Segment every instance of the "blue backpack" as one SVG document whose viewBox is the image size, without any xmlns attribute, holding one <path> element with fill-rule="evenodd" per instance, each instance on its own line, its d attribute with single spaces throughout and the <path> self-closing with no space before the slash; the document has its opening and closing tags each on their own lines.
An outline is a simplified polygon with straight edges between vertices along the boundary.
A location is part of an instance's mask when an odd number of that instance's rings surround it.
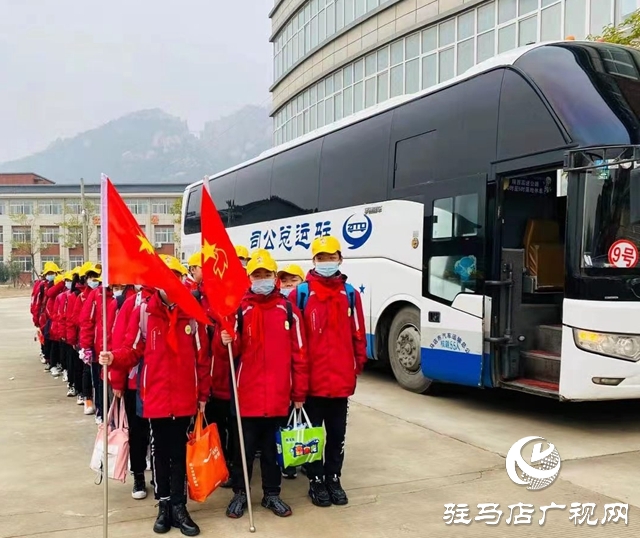
<svg viewBox="0 0 640 538">
<path fill-rule="evenodd" d="M 303 282 L 297 286 L 296 291 L 297 306 L 303 314 L 305 305 L 309 295 L 309 286 L 308 282 Z M 345 291 L 349 300 L 349 309 L 348 314 L 350 318 L 355 311 L 355 301 L 356 291 L 349 283 L 345 283 Z"/>
</svg>

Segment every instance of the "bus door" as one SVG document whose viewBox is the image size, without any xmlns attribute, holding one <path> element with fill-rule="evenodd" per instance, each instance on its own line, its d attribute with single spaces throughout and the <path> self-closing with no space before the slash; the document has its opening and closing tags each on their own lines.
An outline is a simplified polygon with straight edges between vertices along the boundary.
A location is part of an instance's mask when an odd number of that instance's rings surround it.
<svg viewBox="0 0 640 538">
<path fill-rule="evenodd" d="M 483 174 L 447 181 L 429 184 L 425 198 L 424 212 L 425 216 L 421 339 L 421 364 L 423 375 L 431 380 L 470 386 L 482 386 L 484 355 L 484 294 L 483 289 L 485 270 L 486 208 L 487 176 Z"/>
</svg>

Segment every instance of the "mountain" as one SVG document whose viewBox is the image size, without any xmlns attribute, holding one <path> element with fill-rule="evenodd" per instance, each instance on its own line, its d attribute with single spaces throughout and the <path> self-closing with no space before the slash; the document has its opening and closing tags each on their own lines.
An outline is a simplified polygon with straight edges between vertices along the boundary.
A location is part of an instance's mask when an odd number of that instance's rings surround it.
<svg viewBox="0 0 640 538">
<path fill-rule="evenodd" d="M 252 158 L 272 146 L 272 125 L 266 107 L 247 106 L 230 115 L 207 123 L 199 137 L 190 132 L 186 121 L 158 109 L 144 110 L 132 113 L 71 138 L 57 140 L 43 151 L 20 159 L 0 164 L 0 172 L 33 172 L 59 183 L 76 183 L 81 176 L 89 183 L 98 182 L 101 172 L 108 173 L 117 183 L 154 183 L 191 182 Z"/>
</svg>

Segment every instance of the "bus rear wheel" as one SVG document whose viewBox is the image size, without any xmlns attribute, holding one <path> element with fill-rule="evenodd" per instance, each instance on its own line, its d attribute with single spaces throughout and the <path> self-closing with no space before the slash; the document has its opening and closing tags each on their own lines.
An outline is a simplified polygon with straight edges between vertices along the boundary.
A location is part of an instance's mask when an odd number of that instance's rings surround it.
<svg viewBox="0 0 640 538">
<path fill-rule="evenodd" d="M 412 306 L 406 306 L 399 310 L 395 316 L 390 326 L 388 342 L 388 352 L 390 365 L 397 382 L 406 390 L 417 393 L 427 393 L 433 390 L 433 382 L 424 376 L 421 369 L 420 315 L 419 310 Z"/>
</svg>

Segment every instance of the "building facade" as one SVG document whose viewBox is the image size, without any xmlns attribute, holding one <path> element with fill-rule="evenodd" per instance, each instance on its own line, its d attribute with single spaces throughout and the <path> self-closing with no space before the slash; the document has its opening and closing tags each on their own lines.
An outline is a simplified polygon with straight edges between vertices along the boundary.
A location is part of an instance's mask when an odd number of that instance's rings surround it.
<svg viewBox="0 0 640 538">
<path fill-rule="evenodd" d="M 274 0 L 275 4 L 270 14 L 274 49 L 274 82 L 270 90 L 273 96 L 274 144 L 279 145 L 397 96 L 414 93 L 451 79 L 484 60 L 522 45 L 567 38 L 584 39 L 589 35 L 598 35 L 607 24 L 621 22 L 626 16 L 640 7 L 640 0 Z"/>
<path fill-rule="evenodd" d="M 27 281 L 40 271 L 45 261 L 53 261 L 64 269 L 68 270 L 84 263 L 83 226 L 83 206 L 79 185 L 34 184 L 0 185 L 0 263 L 16 262 L 22 270 L 22 280 Z M 148 238 L 158 253 L 176 255 L 179 248 L 180 228 L 180 207 L 185 184 L 155 185 L 120 185 L 116 187 Z M 100 185 L 85 185 L 85 209 L 88 233 L 89 261 L 100 261 Z"/>
</svg>

